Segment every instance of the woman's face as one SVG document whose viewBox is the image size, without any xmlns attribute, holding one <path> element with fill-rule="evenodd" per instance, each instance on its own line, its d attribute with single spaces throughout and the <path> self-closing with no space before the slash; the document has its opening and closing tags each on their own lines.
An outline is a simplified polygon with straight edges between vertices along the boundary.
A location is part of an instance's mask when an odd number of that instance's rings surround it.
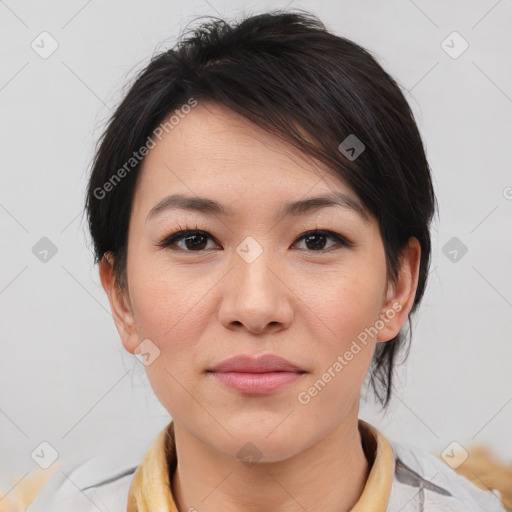
<svg viewBox="0 0 512 512">
<path fill-rule="evenodd" d="M 366 217 L 357 195 L 320 164 L 302 159 L 299 153 L 228 109 L 211 103 L 199 104 L 152 148 L 144 160 L 136 190 L 129 227 L 127 273 L 129 293 L 123 306 L 108 289 L 107 266 L 101 270 L 125 349 L 134 354 L 142 342 L 147 375 L 158 398 L 177 424 L 217 451 L 233 458 L 247 442 L 257 447 L 262 462 L 285 459 L 313 445 L 344 422 L 357 418 L 360 391 L 377 342 L 393 338 L 407 317 L 416 284 L 398 288 L 387 286 L 384 248 L 375 218 Z M 237 355 L 259 356 L 273 353 L 293 363 L 301 372 L 234 373 L 210 372 L 220 362 Z M 311 202 L 311 197 L 342 197 L 340 204 L 325 206 L 326 201 Z M 183 230 L 201 230 L 200 234 L 189 233 L 164 245 L 170 234 Z M 165 198 L 182 195 L 181 206 Z"/>
</svg>

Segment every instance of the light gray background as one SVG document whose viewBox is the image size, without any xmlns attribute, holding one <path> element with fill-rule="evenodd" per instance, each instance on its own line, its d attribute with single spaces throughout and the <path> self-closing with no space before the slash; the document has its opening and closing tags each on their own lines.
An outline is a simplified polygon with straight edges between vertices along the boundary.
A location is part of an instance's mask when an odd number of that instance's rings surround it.
<svg viewBox="0 0 512 512">
<path fill-rule="evenodd" d="M 489 445 L 503 460 L 512 461 L 512 269 L 512 176 L 510 164 L 512 93 L 511 0 L 453 1 L 335 1 L 253 2 L 212 0 L 160 1 L 0 1 L 1 66 L 0 70 L 1 138 L 0 226 L 2 241 L 0 259 L 0 318 L 2 329 L 0 368 L 0 450 L 2 490 L 37 470 L 30 453 L 44 440 L 59 452 L 60 461 L 68 465 L 88 455 L 112 451 L 119 460 L 139 463 L 156 434 L 170 419 L 153 394 L 140 361 L 123 350 L 93 261 L 81 208 L 94 144 L 128 82 L 154 52 L 172 46 L 181 30 L 199 14 L 234 16 L 288 5 L 313 11 L 335 32 L 366 46 L 405 89 L 424 138 L 440 206 L 440 221 L 433 224 L 433 260 L 429 286 L 415 324 L 413 344 L 407 364 L 398 372 L 398 391 L 387 415 L 378 414 L 372 404 L 362 404 L 361 415 L 391 438 L 440 452 L 455 439 L 466 448 L 477 442 Z M 30 45 L 45 30 L 58 42 L 58 49 L 45 60 Z M 441 43 L 456 30 L 470 46 L 458 59 L 447 54 Z M 31 250 L 43 236 L 54 242 L 59 252 L 43 264 Z M 456 263 L 443 253 L 443 247 L 455 236 L 469 249 Z M 461 41 L 451 39 L 445 43 L 459 50 Z"/>
</svg>

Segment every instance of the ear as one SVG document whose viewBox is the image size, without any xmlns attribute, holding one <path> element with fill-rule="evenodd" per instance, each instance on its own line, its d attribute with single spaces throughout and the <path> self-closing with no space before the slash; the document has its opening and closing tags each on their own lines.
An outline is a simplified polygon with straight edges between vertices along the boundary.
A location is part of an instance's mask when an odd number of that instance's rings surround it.
<svg viewBox="0 0 512 512">
<path fill-rule="evenodd" d="M 384 327 L 379 332 L 377 336 L 377 341 L 384 342 L 391 340 L 399 333 L 400 329 L 406 321 L 413 306 L 418 283 L 421 249 L 419 242 L 415 237 L 411 237 L 408 243 L 403 249 L 400 255 L 400 265 L 398 279 L 396 283 L 389 283 L 384 303 L 380 318 L 384 323 Z"/>
<path fill-rule="evenodd" d="M 129 296 L 121 291 L 115 282 L 115 275 L 113 269 L 113 257 L 111 253 L 106 253 L 99 263 L 99 273 L 101 282 L 104 289 L 108 296 L 114 321 L 122 341 L 124 347 L 128 352 L 133 354 L 135 349 L 139 344 L 133 313 Z"/>
</svg>

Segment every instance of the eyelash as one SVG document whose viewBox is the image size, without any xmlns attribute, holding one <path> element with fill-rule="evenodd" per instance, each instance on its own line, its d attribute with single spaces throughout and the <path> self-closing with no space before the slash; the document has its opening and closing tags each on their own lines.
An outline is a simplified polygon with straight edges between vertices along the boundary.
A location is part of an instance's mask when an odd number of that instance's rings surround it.
<svg viewBox="0 0 512 512">
<path fill-rule="evenodd" d="M 204 252 L 204 250 L 195 251 L 172 247 L 175 242 L 179 241 L 187 236 L 194 235 L 202 235 L 211 239 L 214 238 L 205 230 L 196 225 L 193 227 L 185 225 L 169 235 L 167 235 L 159 242 L 154 245 L 161 247 L 167 248 L 171 250 L 193 253 L 194 252 Z M 354 246 L 355 244 L 339 234 L 332 231 L 315 228 L 315 229 L 307 231 L 298 237 L 294 243 L 294 244 L 310 235 L 319 234 L 333 238 L 337 243 L 340 246 L 349 248 Z M 317 253 L 321 253 L 329 251 L 335 246 L 333 246 L 328 249 L 310 250 L 307 252 Z"/>
</svg>

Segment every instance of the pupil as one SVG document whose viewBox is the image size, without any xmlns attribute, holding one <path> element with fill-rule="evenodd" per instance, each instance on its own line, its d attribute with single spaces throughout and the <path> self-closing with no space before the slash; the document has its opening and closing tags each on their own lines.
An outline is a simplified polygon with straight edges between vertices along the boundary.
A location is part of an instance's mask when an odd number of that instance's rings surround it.
<svg viewBox="0 0 512 512">
<path fill-rule="evenodd" d="M 192 235 L 186 238 L 186 244 L 188 249 L 194 248 L 199 249 L 203 249 L 206 245 L 205 241 L 206 237 L 203 235 L 195 234 L 197 235 Z M 196 241 L 196 242 L 192 242 L 192 248 L 188 243 L 195 239 Z M 197 242 L 197 239 L 203 239 L 198 242 Z"/>
<path fill-rule="evenodd" d="M 322 240 L 318 243 L 314 243 L 312 244 L 314 249 L 322 249 L 324 244 L 325 244 L 325 235 L 319 234 L 315 234 L 317 235 L 309 235 L 306 240 L 306 244 L 309 244 L 310 241 L 315 239 L 321 238 Z"/>
</svg>

